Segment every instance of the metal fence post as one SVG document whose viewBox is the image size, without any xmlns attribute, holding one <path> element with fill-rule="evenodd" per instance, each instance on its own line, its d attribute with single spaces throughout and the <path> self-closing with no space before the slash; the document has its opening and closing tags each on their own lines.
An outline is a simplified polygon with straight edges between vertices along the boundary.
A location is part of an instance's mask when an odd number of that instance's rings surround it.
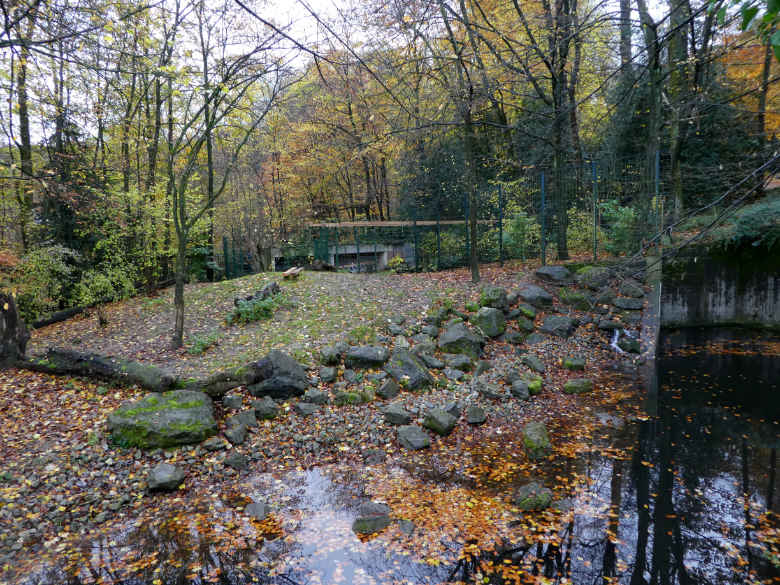
<svg viewBox="0 0 780 585">
<path fill-rule="evenodd" d="M 504 263 L 503 252 L 503 217 L 504 205 L 503 186 L 499 183 L 499 250 L 499 263 L 502 268 Z"/>
<path fill-rule="evenodd" d="M 663 227 L 663 218 L 660 212 L 661 205 L 660 194 L 660 151 L 656 150 L 655 154 L 654 175 L 655 209 L 658 216 L 658 225 L 657 227 L 659 235 L 662 231 Z"/>
<path fill-rule="evenodd" d="M 541 170 L 541 264 L 546 265 L 546 216 L 545 218 L 546 211 L 546 181 L 545 172 Z"/>
<path fill-rule="evenodd" d="M 592 182 L 593 204 L 593 262 L 597 262 L 598 236 L 598 194 L 597 173 L 596 160 L 591 160 L 592 172 Z"/>
<path fill-rule="evenodd" d="M 437 255 L 437 270 L 441 270 L 441 229 L 440 225 L 441 207 L 441 193 L 439 190 L 437 197 L 437 206 L 436 229 Z"/>
<path fill-rule="evenodd" d="M 413 220 L 412 227 L 413 233 L 414 255 L 414 270 L 419 271 L 418 239 L 417 220 L 417 199 L 415 195 L 415 203 L 413 209 Z"/>
<path fill-rule="evenodd" d="M 359 230 L 356 226 L 353 228 L 356 248 L 356 260 L 357 272 L 360 273 L 360 247 Z"/>
<path fill-rule="evenodd" d="M 224 265 L 225 263 L 224 270 L 226 279 L 231 279 L 231 274 L 229 262 L 230 262 L 229 257 L 229 250 L 228 246 L 227 237 L 223 235 L 223 247 Z"/>
</svg>

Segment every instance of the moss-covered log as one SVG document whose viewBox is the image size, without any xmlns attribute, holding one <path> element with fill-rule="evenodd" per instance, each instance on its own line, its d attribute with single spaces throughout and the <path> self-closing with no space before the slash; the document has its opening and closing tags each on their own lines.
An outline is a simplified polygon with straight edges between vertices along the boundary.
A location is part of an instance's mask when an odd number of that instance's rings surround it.
<svg viewBox="0 0 780 585">
<path fill-rule="evenodd" d="M 125 386 L 137 385 L 155 392 L 160 392 L 173 388 L 177 380 L 174 374 L 166 370 L 154 366 L 110 356 L 81 352 L 59 348 L 50 348 L 44 356 L 20 362 L 19 366 L 31 370 L 60 375 L 70 375 L 101 379 Z"/>
</svg>

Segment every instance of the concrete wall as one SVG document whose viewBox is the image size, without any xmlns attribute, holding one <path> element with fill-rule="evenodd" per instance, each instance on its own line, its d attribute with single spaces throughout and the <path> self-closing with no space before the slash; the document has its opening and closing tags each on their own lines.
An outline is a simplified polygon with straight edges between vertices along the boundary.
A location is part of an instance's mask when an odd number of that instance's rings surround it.
<svg viewBox="0 0 780 585">
<path fill-rule="evenodd" d="M 749 257 L 721 257 L 710 255 L 703 251 L 700 255 L 693 252 L 664 264 L 661 303 L 661 325 L 665 327 L 708 325 L 742 325 L 775 328 L 780 329 L 780 276 L 777 258 L 768 252 L 763 258 L 754 254 Z"/>
</svg>

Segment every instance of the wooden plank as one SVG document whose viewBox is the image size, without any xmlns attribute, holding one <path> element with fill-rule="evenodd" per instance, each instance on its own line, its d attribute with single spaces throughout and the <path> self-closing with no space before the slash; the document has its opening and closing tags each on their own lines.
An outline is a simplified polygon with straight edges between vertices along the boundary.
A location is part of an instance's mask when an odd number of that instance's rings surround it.
<svg viewBox="0 0 780 585">
<path fill-rule="evenodd" d="M 335 229 L 340 228 L 377 227 L 413 227 L 415 222 L 409 221 L 369 221 L 367 222 L 351 222 L 329 223 L 310 223 L 308 227 L 317 228 L 331 228 Z M 464 220 L 442 220 L 438 222 L 434 220 L 416 221 L 417 226 L 424 226 L 447 225 L 462 225 L 466 223 Z M 498 220 L 478 220 L 478 224 L 485 225 L 494 223 Z"/>
</svg>

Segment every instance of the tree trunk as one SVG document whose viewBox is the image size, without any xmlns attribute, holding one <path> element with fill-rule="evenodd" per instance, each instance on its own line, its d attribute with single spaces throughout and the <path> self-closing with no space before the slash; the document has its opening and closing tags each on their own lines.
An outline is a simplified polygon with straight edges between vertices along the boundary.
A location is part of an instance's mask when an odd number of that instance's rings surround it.
<svg viewBox="0 0 780 585">
<path fill-rule="evenodd" d="M 178 239 L 175 278 L 175 288 L 174 299 L 175 317 L 174 332 L 172 342 L 172 346 L 174 349 L 182 347 L 183 343 L 184 317 L 184 288 L 186 273 L 186 247 L 187 239 L 184 234 L 180 234 L 177 238 Z"/>
<path fill-rule="evenodd" d="M 470 253 L 469 263 L 473 283 L 480 282 L 477 229 L 477 153 L 475 132 L 471 112 L 471 104 L 464 106 L 463 119 L 464 125 L 467 175 L 468 179 L 469 223 Z"/>
<path fill-rule="evenodd" d="M 17 197 L 20 209 L 19 222 L 20 234 L 23 254 L 29 250 L 29 241 L 28 226 L 33 203 L 32 191 L 29 187 L 33 171 L 32 160 L 32 151 L 26 77 L 27 73 L 27 63 L 29 56 L 29 49 L 25 46 L 21 46 L 17 78 L 18 112 L 20 142 L 18 147 L 20 158 L 21 179 L 19 183 Z"/>
</svg>

